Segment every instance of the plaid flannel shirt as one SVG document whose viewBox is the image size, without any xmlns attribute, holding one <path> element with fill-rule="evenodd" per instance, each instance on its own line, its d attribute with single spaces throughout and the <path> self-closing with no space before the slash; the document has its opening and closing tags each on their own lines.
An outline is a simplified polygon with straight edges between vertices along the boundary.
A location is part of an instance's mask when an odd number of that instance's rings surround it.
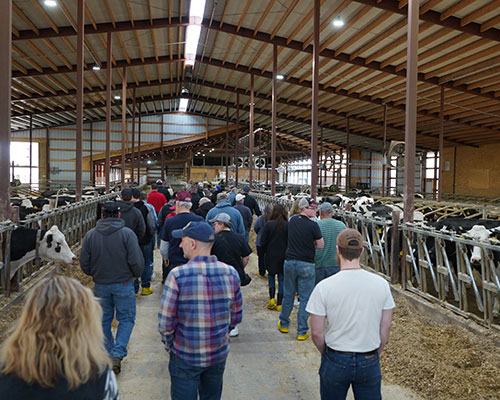
<svg viewBox="0 0 500 400">
<path fill-rule="evenodd" d="M 218 261 L 215 256 L 199 256 L 191 259 L 188 263 L 173 269 L 169 274 L 165 282 L 159 313 L 159 331 L 167 351 L 172 351 L 186 363 L 194 366 L 205 367 L 217 364 L 226 360 L 229 350 L 229 331 L 242 321 L 242 298 L 238 273 L 233 267 Z"/>
</svg>

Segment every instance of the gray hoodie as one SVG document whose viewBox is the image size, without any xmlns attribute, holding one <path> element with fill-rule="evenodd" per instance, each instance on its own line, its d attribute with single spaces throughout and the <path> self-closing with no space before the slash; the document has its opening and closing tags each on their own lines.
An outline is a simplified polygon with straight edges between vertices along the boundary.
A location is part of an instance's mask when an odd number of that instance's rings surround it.
<svg viewBox="0 0 500 400">
<path fill-rule="evenodd" d="M 144 259 L 136 237 L 133 231 L 126 227 L 124 220 L 117 218 L 107 218 L 98 221 L 96 227 L 92 229 L 85 235 L 82 246 L 80 256 L 80 260 L 81 268 L 85 274 L 92 276 L 95 283 L 102 284 L 122 283 L 128 281 L 133 277 L 140 277 L 144 268 Z"/>
<path fill-rule="evenodd" d="M 146 231 L 146 227 L 144 219 L 142 213 L 134 206 L 134 202 L 120 200 L 115 202 L 120 206 L 120 218 L 125 221 L 125 226 L 131 229 L 136 235 L 138 240 L 141 241 L 144 236 Z"/>
</svg>

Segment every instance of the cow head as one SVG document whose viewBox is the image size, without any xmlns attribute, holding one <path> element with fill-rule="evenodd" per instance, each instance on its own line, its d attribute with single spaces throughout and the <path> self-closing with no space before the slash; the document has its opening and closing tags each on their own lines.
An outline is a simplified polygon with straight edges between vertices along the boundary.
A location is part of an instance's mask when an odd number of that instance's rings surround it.
<svg viewBox="0 0 500 400">
<path fill-rule="evenodd" d="M 481 241 L 485 241 L 489 238 L 492 233 L 492 231 L 481 225 L 474 225 L 470 230 L 464 233 L 464 235 L 469 237 L 475 240 Z M 477 246 L 474 246 L 470 260 L 471 263 L 476 264 L 481 262 L 481 248 Z"/>
<path fill-rule="evenodd" d="M 54 225 L 48 230 L 40 241 L 39 248 L 39 254 L 42 259 L 50 261 L 61 261 L 68 264 L 72 262 L 76 258 L 67 244 L 64 234 L 60 231 L 56 225 Z"/>
</svg>

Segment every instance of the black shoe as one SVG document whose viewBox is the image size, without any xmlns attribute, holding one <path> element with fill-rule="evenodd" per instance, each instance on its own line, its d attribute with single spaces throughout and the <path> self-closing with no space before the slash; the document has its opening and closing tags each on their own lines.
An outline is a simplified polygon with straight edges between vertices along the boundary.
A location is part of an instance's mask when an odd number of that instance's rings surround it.
<svg viewBox="0 0 500 400">
<path fill-rule="evenodd" d="M 121 369 L 121 358 L 119 357 L 113 357 L 111 358 L 112 362 L 112 368 L 115 374 L 117 375 L 120 373 Z"/>
</svg>

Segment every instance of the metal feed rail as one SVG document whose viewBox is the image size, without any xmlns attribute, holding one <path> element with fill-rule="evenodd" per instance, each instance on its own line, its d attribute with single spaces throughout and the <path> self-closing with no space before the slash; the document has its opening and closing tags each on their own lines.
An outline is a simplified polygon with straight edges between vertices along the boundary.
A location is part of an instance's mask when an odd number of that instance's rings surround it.
<svg viewBox="0 0 500 400">
<path fill-rule="evenodd" d="M 496 300 L 500 301 L 500 278 L 493 252 L 500 252 L 500 242 L 493 240 L 487 243 L 467 239 L 451 232 L 437 231 L 414 224 L 405 224 L 393 227 L 400 218 L 391 221 L 374 218 L 367 218 L 356 213 L 335 208 L 335 216 L 345 222 L 346 226 L 358 229 L 363 235 L 365 250 L 361 260 L 362 265 L 379 273 L 392 283 L 401 282 L 404 288 L 429 300 L 436 301 L 445 307 L 465 317 L 472 317 L 488 327 L 494 325 L 493 307 Z M 260 194 L 252 194 L 262 209 L 267 205 L 282 204 L 287 210 L 291 210 L 294 201 Z M 476 270 L 471 266 L 467 246 L 478 246 L 481 250 L 481 266 Z M 446 242 L 454 244 L 457 253 L 457 266 L 446 252 Z M 401 265 L 400 247 L 404 247 L 406 256 Z"/>
<path fill-rule="evenodd" d="M 52 210 L 29 215 L 27 219 L 18 223 L 19 226 L 23 226 L 27 228 L 49 230 L 53 225 L 57 225 L 60 231 L 64 233 L 68 244 L 72 248 L 80 246 L 85 235 L 90 229 L 94 227 L 98 218 L 97 212 L 99 204 L 116 198 L 119 193 L 111 193 L 102 196 L 65 206 Z M 4 222 L 0 224 L 0 294 L 9 296 L 12 289 L 19 289 L 22 285 L 31 280 L 35 277 L 50 264 L 37 258 L 22 265 L 15 271 L 10 271 L 10 262 L 9 258 L 11 233 L 15 226 L 12 222 Z M 12 279 L 7 278 L 13 275 Z"/>
<path fill-rule="evenodd" d="M 468 239 L 453 232 L 438 231 L 413 224 L 403 224 L 401 228 L 403 235 L 403 241 L 406 248 L 406 256 L 403 262 L 406 269 L 408 289 L 436 300 L 446 307 L 466 317 L 481 315 L 482 321 L 488 325 L 494 323 L 493 307 L 496 301 L 500 301 L 500 271 L 495 260 L 495 251 L 498 259 L 500 248 L 500 242 L 491 238 L 489 242 L 480 242 Z M 481 265 L 477 268 L 472 268 L 469 251 L 470 247 L 479 247 L 481 252 Z M 448 251 L 446 247 L 455 249 L 456 258 Z"/>
</svg>

